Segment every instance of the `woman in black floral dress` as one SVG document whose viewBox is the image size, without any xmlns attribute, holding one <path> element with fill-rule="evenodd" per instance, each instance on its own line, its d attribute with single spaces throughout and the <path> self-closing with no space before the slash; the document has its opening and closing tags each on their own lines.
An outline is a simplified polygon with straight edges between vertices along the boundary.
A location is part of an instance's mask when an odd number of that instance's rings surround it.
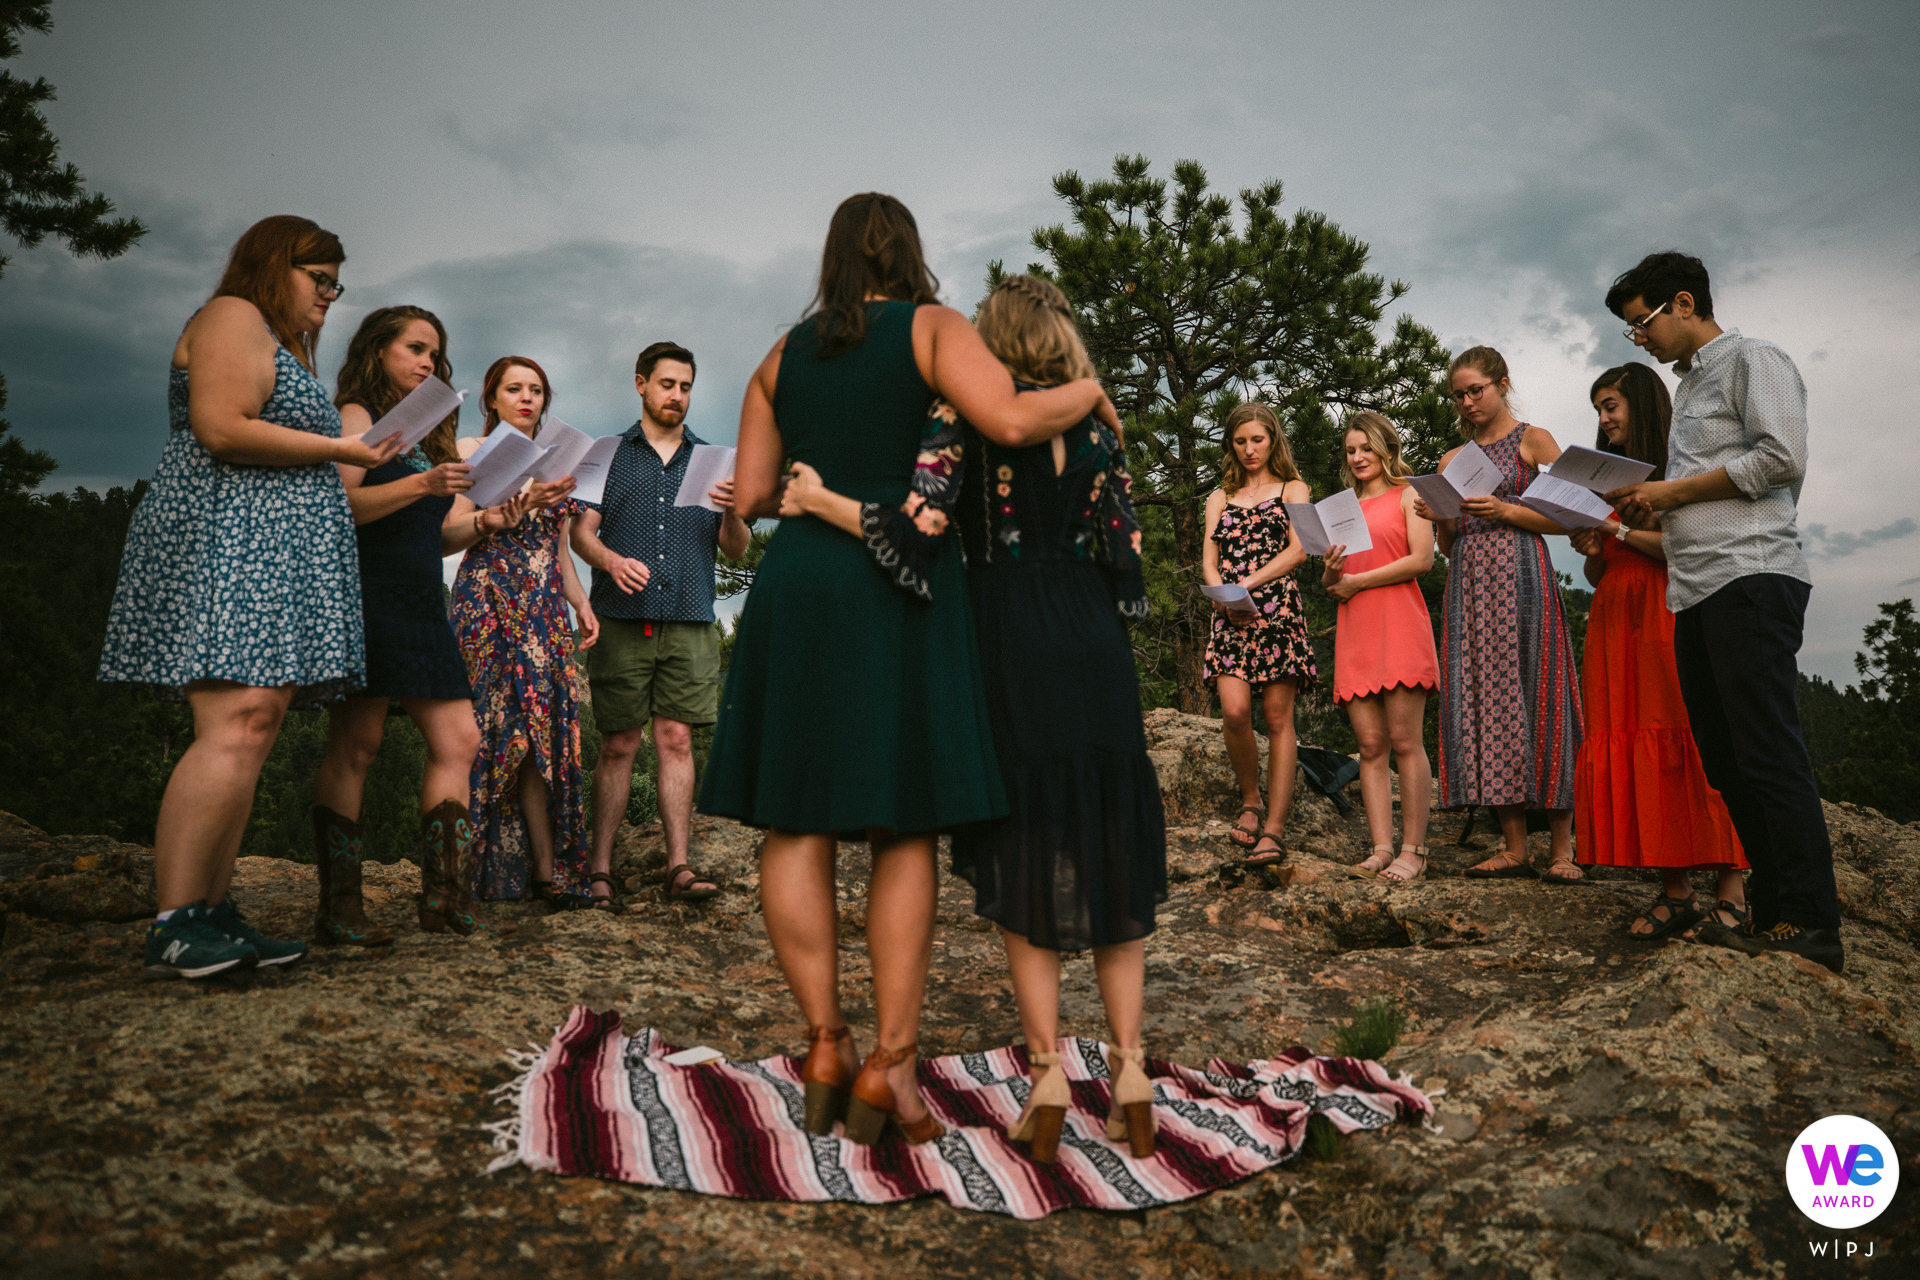
<svg viewBox="0 0 1920 1280">
<path fill-rule="evenodd" d="M 1282 504 L 1311 501 L 1311 493 L 1296 467 L 1274 411 L 1262 404 L 1242 404 L 1228 415 L 1223 430 L 1227 445 L 1222 487 L 1209 497 L 1206 509 L 1207 536 L 1203 548 L 1203 577 L 1207 585 L 1237 584 L 1248 588 L 1254 615 L 1236 617 L 1217 603 L 1203 662 L 1203 676 L 1220 698 L 1226 747 L 1244 798 L 1229 839 L 1249 851 L 1247 865 L 1268 865 L 1286 858 L 1282 836 L 1292 798 L 1297 754 L 1293 703 L 1315 680 L 1317 671 L 1307 632 L 1304 606 L 1293 574 L 1306 557 Z M 1252 713 L 1254 691 L 1258 691 L 1268 730 L 1268 804 L 1262 805 Z"/>
</svg>

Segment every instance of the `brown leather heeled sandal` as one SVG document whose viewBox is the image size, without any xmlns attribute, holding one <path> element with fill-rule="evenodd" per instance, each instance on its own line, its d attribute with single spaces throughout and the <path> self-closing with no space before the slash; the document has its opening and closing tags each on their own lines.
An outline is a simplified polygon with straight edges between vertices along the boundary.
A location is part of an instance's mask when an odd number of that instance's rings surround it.
<svg viewBox="0 0 1920 1280">
<path fill-rule="evenodd" d="M 823 1136 L 831 1135 L 835 1123 L 845 1119 L 851 1095 L 852 1074 L 841 1060 L 838 1050 L 839 1043 L 852 1037 L 850 1027 L 843 1025 L 838 1027 L 815 1026 L 809 1028 L 810 1049 L 800 1074 L 804 1089 L 804 1127 L 808 1133 Z"/>
<path fill-rule="evenodd" d="M 1144 1049 L 1109 1047 L 1109 1070 L 1112 1077 L 1112 1099 L 1106 1134 L 1111 1141 L 1127 1141 L 1132 1155 L 1137 1159 L 1148 1158 L 1154 1154 L 1156 1125 L 1152 1107 L 1155 1092 L 1143 1069 Z M 1117 1062 L 1119 1068 L 1117 1072 L 1112 1069 Z"/>
<path fill-rule="evenodd" d="M 907 1122 L 898 1117 L 898 1100 L 886 1074 L 887 1069 L 917 1053 L 917 1043 L 896 1049 L 876 1048 L 868 1057 L 853 1084 L 845 1122 L 845 1137 L 859 1145 L 872 1145 L 878 1142 L 891 1122 L 911 1145 L 920 1145 L 943 1136 L 947 1129 L 930 1113 L 917 1121 Z"/>
<path fill-rule="evenodd" d="M 1066 1113 L 1071 1104 L 1071 1090 L 1057 1052 L 1048 1053 L 1029 1050 L 1027 1055 L 1031 1074 L 1035 1067 L 1043 1070 L 1032 1080 L 1026 1104 L 1016 1121 L 1007 1131 L 1008 1140 L 1029 1144 L 1031 1157 L 1036 1163 L 1051 1164 L 1056 1161 L 1057 1151 Z"/>
</svg>

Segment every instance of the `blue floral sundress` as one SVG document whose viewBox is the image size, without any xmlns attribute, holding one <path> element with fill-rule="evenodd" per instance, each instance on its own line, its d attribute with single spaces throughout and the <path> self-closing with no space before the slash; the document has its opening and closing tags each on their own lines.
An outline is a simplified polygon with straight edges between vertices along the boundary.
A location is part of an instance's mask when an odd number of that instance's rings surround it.
<svg viewBox="0 0 1920 1280">
<path fill-rule="evenodd" d="M 154 480 L 132 516 L 99 667 L 101 681 L 148 684 L 177 699 L 194 680 L 227 680 L 254 687 L 296 686 L 295 705 L 313 705 L 364 685 L 364 644 L 357 542 L 346 492 L 334 465 L 252 466 L 221 462 L 201 446 L 188 425 L 188 371 L 173 367 L 169 383 L 169 433 Z M 275 385 L 259 416 L 276 425 L 338 438 L 342 423 L 321 382 L 287 350 L 275 345 Z"/>
</svg>

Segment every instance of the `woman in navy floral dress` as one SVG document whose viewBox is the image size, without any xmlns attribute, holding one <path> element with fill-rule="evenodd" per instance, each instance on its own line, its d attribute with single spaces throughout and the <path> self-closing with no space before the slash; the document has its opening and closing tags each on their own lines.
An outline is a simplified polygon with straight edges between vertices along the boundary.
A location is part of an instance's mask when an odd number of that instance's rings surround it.
<svg viewBox="0 0 1920 1280">
<path fill-rule="evenodd" d="M 1238 584 L 1247 588 L 1255 609 L 1252 617 L 1236 616 L 1217 603 L 1201 672 L 1220 699 L 1225 743 L 1244 801 L 1228 838 L 1248 851 L 1247 866 L 1268 865 L 1286 858 L 1283 836 L 1292 798 L 1297 760 L 1294 702 L 1318 677 L 1295 572 L 1307 556 L 1284 511 L 1284 502 L 1311 502 L 1311 492 L 1298 472 L 1276 414 L 1267 405 L 1249 403 L 1234 408 L 1222 426 L 1226 449 L 1223 485 L 1208 498 L 1202 570 L 1206 585 Z M 1258 745 L 1253 732 L 1253 698 L 1257 690 L 1268 731 L 1268 804 L 1261 804 Z"/>
<path fill-rule="evenodd" d="M 337 238 L 303 217 L 277 216 L 254 225 L 237 241 L 215 295 L 187 325 L 174 350 L 169 389 L 170 431 L 156 475 L 131 522 L 100 664 L 100 679 L 149 685 L 190 705 L 196 734 L 168 780 L 155 831 L 155 872 L 159 914 L 147 937 L 146 965 L 154 976 L 203 977 L 239 966 L 288 964 L 304 955 L 305 944 L 263 937 L 245 921 L 227 893 L 261 769 L 289 705 L 309 705 L 362 684 L 364 665 L 356 544 L 347 499 L 334 463 L 373 468 L 397 451 L 341 437 L 340 419 L 313 370 L 318 332 L 335 297 L 344 252 Z"/>
<path fill-rule="evenodd" d="M 493 517 L 460 495 L 448 517 L 446 537 L 470 543 L 454 585 L 453 622 L 470 677 L 482 740 L 469 777 L 474 831 L 472 893 L 482 899 L 537 897 L 558 905 L 562 898 L 586 900 L 589 839 L 581 761 L 578 678 L 574 665 L 575 643 L 566 608 L 571 604 L 580 621 L 582 650 L 597 640 L 598 624 L 568 553 L 568 524 L 576 505 L 564 499 L 574 483 L 570 478 L 548 485 L 534 484 L 507 508 L 514 524 L 496 529 Z M 497 429 L 519 430 L 536 439 L 551 399 L 551 386 L 536 362 L 513 355 L 493 362 L 484 379 L 485 434 Z"/>
</svg>

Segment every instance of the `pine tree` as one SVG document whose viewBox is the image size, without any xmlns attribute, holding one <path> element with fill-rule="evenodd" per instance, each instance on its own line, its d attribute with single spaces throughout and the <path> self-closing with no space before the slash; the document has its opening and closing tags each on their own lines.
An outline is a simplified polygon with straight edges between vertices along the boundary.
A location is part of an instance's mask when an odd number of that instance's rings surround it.
<svg viewBox="0 0 1920 1280">
<path fill-rule="evenodd" d="M 1156 665 L 1180 710 L 1205 714 L 1210 704 L 1200 673 L 1210 614 L 1199 591 L 1205 496 L 1218 482 L 1221 447 L 1217 425 L 1241 400 L 1262 399 L 1279 412 L 1297 461 L 1318 498 L 1339 487 L 1339 413 L 1368 408 L 1387 413 L 1400 427 L 1414 468 L 1430 471 L 1452 439 L 1452 418 L 1439 383 L 1449 356 L 1431 331 L 1402 314 L 1384 340 L 1378 330 L 1386 311 L 1410 286 L 1365 272 L 1369 248 L 1317 212 L 1298 208 L 1290 219 L 1281 214 L 1282 184 L 1276 179 L 1240 193 L 1238 204 L 1208 189 L 1207 173 L 1197 161 L 1178 161 L 1168 182 L 1152 177 L 1145 156 L 1119 156 L 1111 180 L 1088 182 L 1071 170 L 1054 178 L 1054 190 L 1070 211 L 1072 224 L 1037 228 L 1031 242 L 1048 260 L 1028 268 L 1057 282 L 1073 304 L 1090 352 L 1129 429 L 1129 456 L 1146 538 L 1155 618 L 1135 634 L 1151 699 Z M 1002 273 L 998 262 L 989 267 L 990 286 Z"/>
</svg>

